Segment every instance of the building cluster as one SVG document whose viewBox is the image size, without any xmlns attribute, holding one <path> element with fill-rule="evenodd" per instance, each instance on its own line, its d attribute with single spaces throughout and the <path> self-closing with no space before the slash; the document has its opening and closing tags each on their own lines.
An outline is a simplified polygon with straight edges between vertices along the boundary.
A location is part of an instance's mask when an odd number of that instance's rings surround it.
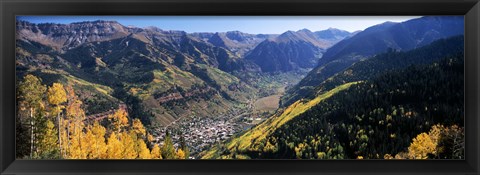
<svg viewBox="0 0 480 175">
<path fill-rule="evenodd" d="M 245 128 L 244 124 L 230 119 L 234 116 L 239 112 L 232 112 L 227 115 L 216 117 L 199 117 L 193 116 L 189 118 L 178 121 L 174 124 L 167 128 L 163 128 L 158 130 L 159 135 L 156 136 L 157 141 L 162 145 L 167 129 L 170 134 L 175 147 L 179 147 L 180 142 L 182 136 L 189 147 L 191 155 L 194 156 L 199 153 L 211 147 L 217 143 L 222 142 L 228 139 Z"/>
<path fill-rule="evenodd" d="M 221 143 L 230 138 L 236 134 L 249 128 L 263 120 L 260 116 L 251 114 L 252 106 L 251 104 L 248 108 L 242 110 L 238 109 L 233 109 L 222 115 L 211 117 L 205 117 L 193 116 L 180 119 L 169 125 L 168 127 L 158 128 L 154 135 L 156 139 L 156 142 L 162 145 L 165 139 L 165 135 L 168 131 L 170 134 L 175 147 L 180 147 L 181 140 L 184 139 L 190 150 L 192 158 L 197 158 L 196 156 L 203 151 L 207 150 L 218 143 Z"/>
</svg>

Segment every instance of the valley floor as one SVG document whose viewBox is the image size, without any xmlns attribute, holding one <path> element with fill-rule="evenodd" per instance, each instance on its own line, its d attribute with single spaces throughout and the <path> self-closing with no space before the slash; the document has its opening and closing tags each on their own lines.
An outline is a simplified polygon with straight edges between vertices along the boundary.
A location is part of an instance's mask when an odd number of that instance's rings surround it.
<svg viewBox="0 0 480 175">
<path fill-rule="evenodd" d="M 166 126 L 160 127 L 156 127 L 154 134 L 156 142 L 163 144 L 163 141 L 167 132 L 172 133 L 172 138 L 174 143 L 177 143 L 176 148 L 183 138 L 189 146 L 190 152 L 190 158 L 195 159 L 202 157 L 201 153 L 227 140 L 233 136 L 237 135 L 262 122 L 274 113 L 279 107 L 280 99 L 288 85 L 292 85 L 298 82 L 292 77 L 289 82 L 282 81 L 282 83 L 278 82 L 279 86 L 275 86 L 271 89 L 264 89 L 263 91 L 267 91 L 271 93 L 271 95 L 265 96 L 257 96 L 257 94 L 253 95 L 253 98 L 248 100 L 244 103 L 231 107 L 226 114 L 215 116 L 204 117 L 194 116 L 180 118 Z M 304 75 L 296 75 L 300 77 Z"/>
</svg>

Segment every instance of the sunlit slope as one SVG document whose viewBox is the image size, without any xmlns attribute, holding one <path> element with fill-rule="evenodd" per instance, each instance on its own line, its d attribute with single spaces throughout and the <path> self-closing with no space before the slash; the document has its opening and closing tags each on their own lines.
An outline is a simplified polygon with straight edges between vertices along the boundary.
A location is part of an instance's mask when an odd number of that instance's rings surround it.
<svg viewBox="0 0 480 175">
<path fill-rule="evenodd" d="M 249 130 L 241 136 L 234 138 L 226 144 L 227 149 L 230 150 L 236 149 L 241 152 L 255 147 L 278 128 L 287 122 L 305 112 L 312 107 L 316 105 L 322 101 L 343 90 L 347 89 L 352 85 L 360 83 L 361 81 L 356 82 L 352 82 L 341 85 L 329 91 L 318 96 L 310 101 L 306 101 L 299 100 L 294 103 L 281 112 L 276 114 L 260 124 L 253 128 Z M 213 159 L 220 158 L 219 148 L 215 147 L 204 155 L 201 159 Z"/>
<path fill-rule="evenodd" d="M 250 98 L 248 93 L 256 91 L 246 84 L 240 85 L 240 80 L 234 76 L 217 68 L 202 64 L 192 65 L 190 72 L 182 70 L 175 66 L 171 66 L 167 67 L 163 70 L 154 70 L 152 81 L 145 84 L 140 84 L 132 85 L 129 92 L 143 100 L 145 107 L 150 110 L 160 124 L 167 125 L 175 121 L 185 117 L 196 116 L 201 116 L 212 117 L 225 114 L 233 106 L 240 104 Z"/>
<path fill-rule="evenodd" d="M 110 87 L 99 84 L 85 80 L 69 74 L 63 71 L 59 70 L 38 70 L 31 73 L 35 75 L 41 77 L 43 82 L 48 86 L 50 86 L 55 82 L 59 82 L 67 86 L 72 86 L 75 90 L 75 92 L 84 103 L 85 111 L 87 115 L 100 112 L 109 110 L 113 108 L 117 108 L 120 101 L 116 98 L 112 96 L 114 90 Z"/>
</svg>

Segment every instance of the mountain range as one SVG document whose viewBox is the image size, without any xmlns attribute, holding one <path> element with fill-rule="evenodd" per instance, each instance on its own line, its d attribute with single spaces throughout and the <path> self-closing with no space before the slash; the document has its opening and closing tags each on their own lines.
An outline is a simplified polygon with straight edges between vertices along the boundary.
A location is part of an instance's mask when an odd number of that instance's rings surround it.
<svg viewBox="0 0 480 175">
<path fill-rule="evenodd" d="M 50 85 L 55 82 L 73 86 L 85 109 L 87 115 L 95 115 L 126 104 L 129 116 L 141 119 L 143 123 L 152 128 L 159 126 L 166 127 L 186 121 L 235 121 L 238 127 L 245 128 L 244 124 L 258 116 L 263 121 L 235 135 L 223 144 L 210 145 L 211 149 L 203 153 L 195 152 L 196 156 L 207 158 L 286 158 L 317 159 L 358 158 L 363 157 L 374 159 L 393 154 L 404 154 L 413 137 L 430 129 L 436 123 L 463 126 L 463 74 L 464 22 L 462 16 L 427 16 L 399 23 L 387 22 L 370 27 L 362 31 L 350 32 L 332 28 L 320 31 L 312 31 L 305 29 L 277 34 L 250 34 L 237 31 L 188 33 L 183 31 L 163 30 L 157 27 L 140 28 L 132 26 L 126 26 L 114 21 L 89 21 L 66 24 L 43 23 L 38 24 L 17 20 L 16 61 L 17 78 L 21 79 L 27 74 L 33 74 L 41 78 L 43 84 Z M 273 112 L 256 112 L 256 101 L 264 97 L 262 105 L 277 106 Z"/>
<path fill-rule="evenodd" d="M 246 60 L 251 60 L 259 66 L 263 72 L 267 72 L 290 71 L 302 68 L 306 69 L 314 67 L 322 56 L 326 49 L 330 47 L 337 42 L 352 35 L 348 32 L 335 29 L 328 29 L 324 31 L 312 32 L 306 28 L 298 31 L 288 31 L 274 38 L 268 39 L 260 43 L 251 53 L 246 56 Z"/>
<path fill-rule="evenodd" d="M 48 23 L 36 24 L 17 20 L 17 71 L 19 75 L 33 73 L 38 75 L 48 82 L 61 81 L 74 84 L 84 100 L 94 96 L 96 100 L 86 100 L 87 114 L 94 114 L 111 108 L 119 101 L 136 103 L 130 113 L 135 113 L 148 123 L 152 120 L 163 125 L 167 125 L 181 118 L 192 115 L 205 116 L 214 116 L 226 113 L 229 105 L 244 103 L 254 94 L 262 91 L 257 82 L 247 81 L 242 74 L 247 72 L 259 77 L 265 72 L 285 72 L 303 68 L 312 68 L 325 49 L 349 35 L 348 32 L 330 28 L 317 34 L 304 29 L 296 32 L 289 31 L 281 35 L 269 34 L 249 34 L 236 31 L 218 33 L 188 33 L 181 31 L 168 31 L 155 27 L 140 28 L 122 25 L 114 21 L 90 21 L 67 24 L 58 24 Z M 289 64 L 288 68 L 277 67 L 273 69 L 266 69 L 267 65 L 263 64 L 255 55 L 259 52 L 277 52 L 279 48 L 263 47 L 272 43 L 283 45 L 281 49 L 287 49 L 297 53 L 297 55 L 288 53 L 269 55 L 265 58 L 280 66 Z M 305 45 L 298 45 L 294 43 L 302 43 Z"/>
<path fill-rule="evenodd" d="M 287 95 L 282 98 L 282 103 L 287 106 L 299 99 L 312 95 L 320 83 L 337 73 L 342 71 L 356 62 L 371 56 L 384 52 L 388 50 L 406 51 L 426 45 L 436 40 L 457 35 L 463 35 L 464 29 L 464 21 L 462 16 L 429 16 L 415 19 L 399 23 L 387 22 L 370 27 L 349 38 L 342 40 L 327 50 L 323 55 L 314 69 L 293 88 L 288 91 Z"/>
</svg>

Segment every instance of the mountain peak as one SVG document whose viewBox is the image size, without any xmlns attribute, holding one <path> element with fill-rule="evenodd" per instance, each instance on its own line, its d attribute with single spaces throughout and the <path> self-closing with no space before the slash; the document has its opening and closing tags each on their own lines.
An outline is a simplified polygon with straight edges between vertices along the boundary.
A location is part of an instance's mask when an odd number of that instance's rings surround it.
<svg viewBox="0 0 480 175">
<path fill-rule="evenodd" d="M 293 31 L 289 30 L 283 33 L 276 38 L 278 42 L 279 41 L 282 42 L 293 40 L 305 40 L 309 37 L 312 37 L 307 35 L 311 35 L 312 32 L 310 30 L 306 29 L 301 29 L 303 30 Z"/>
<path fill-rule="evenodd" d="M 328 27 L 330 28 L 326 29 L 326 31 L 343 31 L 345 30 L 336 29 L 338 28 Z"/>
<path fill-rule="evenodd" d="M 88 21 L 74 22 L 70 24 L 120 24 L 116 21 L 100 20 L 97 20 L 93 21 Z"/>
<path fill-rule="evenodd" d="M 340 40 L 345 38 L 351 36 L 351 33 L 347 31 L 343 30 L 342 30 L 335 28 L 330 27 L 328 29 L 315 32 L 314 32 L 318 39 L 325 39 L 330 40 L 334 39 L 336 40 Z"/>
<path fill-rule="evenodd" d="M 163 31 L 163 30 L 155 26 L 147 26 L 145 27 L 144 28 L 144 29 L 154 31 Z"/>
<path fill-rule="evenodd" d="M 289 30 L 285 32 L 278 36 L 280 37 L 284 36 L 282 37 L 291 36 L 295 36 L 295 33 L 297 32 L 290 30 Z"/>
<path fill-rule="evenodd" d="M 304 28 L 305 29 L 298 30 L 297 33 L 300 32 L 312 32 L 308 29 Z"/>
</svg>

